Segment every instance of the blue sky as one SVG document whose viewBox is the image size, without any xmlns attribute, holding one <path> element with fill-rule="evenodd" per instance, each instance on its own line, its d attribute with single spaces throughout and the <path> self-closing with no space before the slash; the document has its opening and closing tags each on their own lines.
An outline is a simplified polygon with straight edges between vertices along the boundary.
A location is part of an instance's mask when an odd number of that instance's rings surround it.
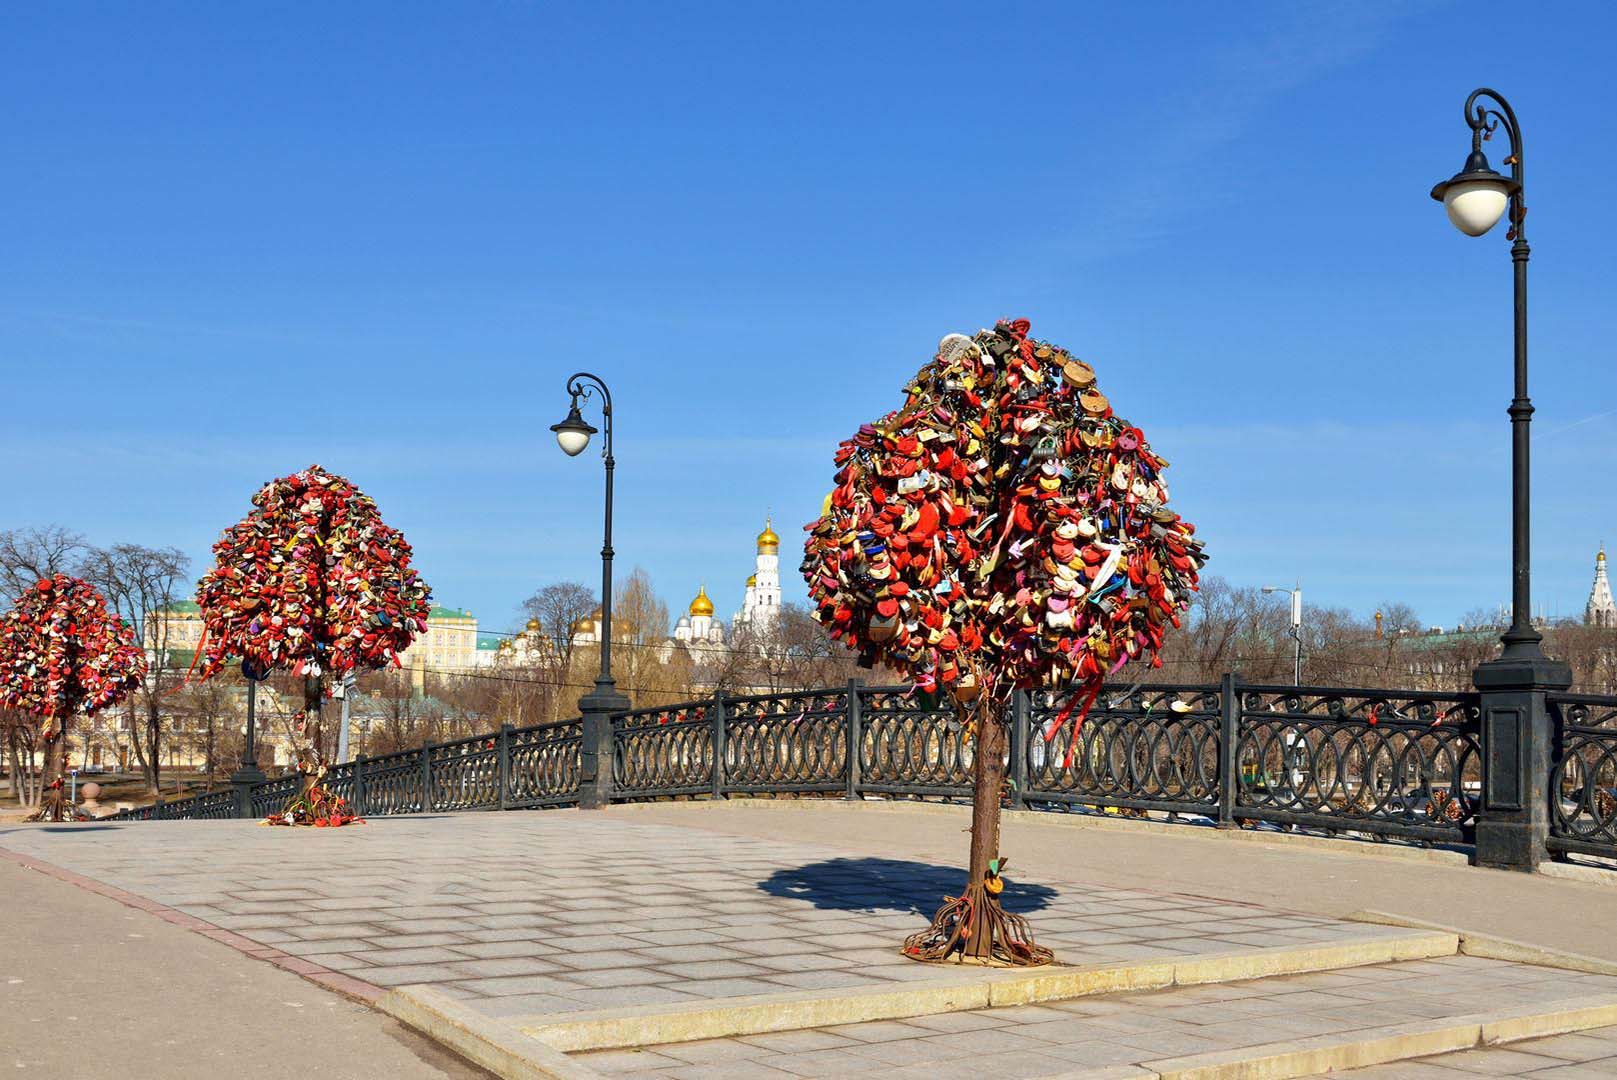
<svg viewBox="0 0 1617 1080">
<path fill-rule="evenodd" d="M 676 609 L 705 581 L 723 618 L 736 608 L 766 510 L 783 526 L 788 599 L 798 598 L 795 527 L 816 515 L 837 439 L 888 408 L 941 335 L 1016 315 L 1093 362 L 1110 397 L 1169 460 L 1176 504 L 1207 536 L 1212 571 L 1244 584 L 1300 579 L 1310 601 L 1356 608 L 1405 599 L 1433 624 L 1509 598 L 1510 262 L 1504 237 L 1462 238 L 1426 194 L 1469 149 L 1459 109 L 1469 89 L 1491 83 L 1511 97 L 1527 132 L 1532 274 L 1536 598 L 1549 609 L 1581 613 L 1598 541 L 1617 542 L 1617 307 L 1611 301 L 1617 222 L 1601 209 L 1617 167 L 1608 48 L 1617 20 L 1607 4 L 1438 3 L 696 5 L 693 4 L 10 5 L 0 16 L 0 202 L 5 208 L 0 350 L 11 405 L 0 431 L 0 527 L 60 522 L 101 541 L 177 544 L 199 559 L 262 481 L 317 461 L 354 479 L 408 535 L 437 598 L 507 627 L 521 598 L 547 581 L 598 579 L 600 460 L 563 458 L 547 429 L 565 412 L 564 376 L 585 367 L 609 379 L 619 408 L 619 562 L 644 566 Z"/>
</svg>

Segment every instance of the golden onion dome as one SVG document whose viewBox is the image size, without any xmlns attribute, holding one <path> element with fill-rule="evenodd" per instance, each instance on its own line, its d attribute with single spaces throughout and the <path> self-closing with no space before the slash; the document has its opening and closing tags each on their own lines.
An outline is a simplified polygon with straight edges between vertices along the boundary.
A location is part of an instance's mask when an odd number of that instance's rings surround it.
<svg viewBox="0 0 1617 1080">
<path fill-rule="evenodd" d="M 780 537 L 772 530 L 772 518 L 766 520 L 766 529 L 757 536 L 757 546 L 759 554 L 774 554 L 778 552 Z"/>
<path fill-rule="evenodd" d="M 689 606 L 689 614 L 694 617 L 699 616 L 711 617 L 714 612 L 714 607 L 710 599 L 705 595 L 705 584 L 700 587 L 697 597 L 693 599 Z"/>
<path fill-rule="evenodd" d="M 526 630 L 532 632 L 540 629 L 540 622 L 536 619 L 529 619 L 526 624 Z"/>
<path fill-rule="evenodd" d="M 1602 544 L 1602 546 L 1597 553 L 1597 562 L 1603 562 L 1607 561 L 1606 554 Z"/>
<path fill-rule="evenodd" d="M 746 584 L 748 587 L 752 587 L 756 586 L 756 573 L 748 577 Z"/>
<path fill-rule="evenodd" d="M 573 624 L 572 631 L 574 635 L 586 635 L 595 633 L 595 622 L 591 619 L 586 617 L 580 619 Z"/>
</svg>

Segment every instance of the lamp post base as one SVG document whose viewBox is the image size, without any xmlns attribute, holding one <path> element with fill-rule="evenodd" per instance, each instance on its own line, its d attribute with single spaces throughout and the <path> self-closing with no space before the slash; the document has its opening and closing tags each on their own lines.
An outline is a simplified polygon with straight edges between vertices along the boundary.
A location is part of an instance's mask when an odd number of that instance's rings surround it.
<svg viewBox="0 0 1617 1080">
<path fill-rule="evenodd" d="M 1547 694 L 1569 688 L 1573 677 L 1568 665 L 1539 655 L 1518 658 L 1507 656 L 1477 666 L 1472 679 L 1481 696 L 1481 747 L 1484 783 L 1476 828 L 1476 862 L 1479 866 L 1534 872 L 1545 857 L 1549 822 L 1550 778 L 1558 741 L 1547 706 Z"/>
<path fill-rule="evenodd" d="M 268 777 L 258 766 L 256 760 L 249 759 L 243 761 L 228 779 L 235 795 L 236 807 L 236 817 L 241 818 L 251 818 L 255 816 L 252 805 L 252 793 L 253 787 L 266 781 Z"/>
<path fill-rule="evenodd" d="M 614 680 L 603 678 L 597 679 L 594 690 L 578 700 L 583 726 L 580 760 L 579 806 L 583 809 L 599 809 L 611 803 L 614 747 L 612 716 L 629 710 L 632 704 L 626 696 L 617 691 Z"/>
</svg>

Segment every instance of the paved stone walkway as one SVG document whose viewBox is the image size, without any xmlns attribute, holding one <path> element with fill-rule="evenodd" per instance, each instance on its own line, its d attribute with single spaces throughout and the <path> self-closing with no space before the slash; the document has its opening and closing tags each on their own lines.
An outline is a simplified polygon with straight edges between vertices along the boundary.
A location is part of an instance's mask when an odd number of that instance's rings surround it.
<svg viewBox="0 0 1617 1080">
<path fill-rule="evenodd" d="M 1462 956 L 1086 999 L 1032 1006 L 990 1009 L 753 1036 L 574 1054 L 574 1058 L 603 1074 L 624 1074 L 635 1080 L 783 1080 L 787 1077 L 833 1077 L 881 1074 L 884 1080 L 979 1080 L 983 1075 L 1019 1080 L 1322 1035 L 1345 1034 L 1392 1023 L 1475 1012 L 1480 1001 L 1521 1004 L 1617 991 L 1617 977 L 1592 975 Z M 1506 1066 L 1495 1075 L 1514 1073 L 1514 1064 L 1536 1060 L 1540 1068 L 1564 1064 L 1545 1057 L 1530 1060 L 1502 1049 L 1448 1056 L 1457 1060 Z M 1349 1075 L 1380 1078 L 1426 1074 L 1362 1069 Z M 1617 1054 L 1617 1043 L 1601 1043 L 1607 1055 Z M 1567 1049 L 1581 1044 L 1542 1040 Z"/>
<path fill-rule="evenodd" d="M 849 854 L 858 836 L 843 835 L 841 850 L 788 840 L 730 836 L 621 817 L 564 812 L 395 817 L 339 830 L 290 830 L 239 822 L 146 822 L 0 830 L 0 845 L 174 908 L 270 948 L 381 987 L 428 983 L 489 1015 L 502 1017 L 693 1001 L 793 990 L 957 978 L 958 971 L 908 962 L 896 953 L 905 934 L 923 927 L 943 893 L 959 889 L 962 871 L 951 865 Z M 1372 937 L 1399 931 L 1207 898 L 1017 876 L 1013 863 L 1006 906 L 1029 915 L 1040 939 L 1069 962 L 1095 963 Z M 849 823 L 860 829 L 881 830 L 885 815 Z"/>
<path fill-rule="evenodd" d="M 1617 1026 L 1520 1042 L 1492 1048 L 1469 1050 L 1367 1068 L 1337 1072 L 1330 1076 L 1358 1080 L 1459 1080 L 1464 1076 L 1516 1076 L 1563 1080 L 1609 1080 L 1617 1075 Z"/>
</svg>

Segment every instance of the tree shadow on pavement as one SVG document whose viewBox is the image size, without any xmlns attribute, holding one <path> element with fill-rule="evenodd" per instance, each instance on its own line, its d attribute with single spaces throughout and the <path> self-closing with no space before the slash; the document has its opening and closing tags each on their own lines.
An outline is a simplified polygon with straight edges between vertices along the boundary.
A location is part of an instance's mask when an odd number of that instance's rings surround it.
<svg viewBox="0 0 1617 1080">
<path fill-rule="evenodd" d="M 967 877 L 963 869 L 911 861 L 868 857 L 860 858 L 837 858 L 777 871 L 758 884 L 760 889 L 772 896 L 807 901 L 822 909 L 913 913 L 929 919 L 942 903 L 945 895 L 959 895 Z M 1000 901 L 1008 912 L 1027 913 L 1047 908 L 1059 892 L 1046 886 L 1008 880 Z"/>
</svg>

